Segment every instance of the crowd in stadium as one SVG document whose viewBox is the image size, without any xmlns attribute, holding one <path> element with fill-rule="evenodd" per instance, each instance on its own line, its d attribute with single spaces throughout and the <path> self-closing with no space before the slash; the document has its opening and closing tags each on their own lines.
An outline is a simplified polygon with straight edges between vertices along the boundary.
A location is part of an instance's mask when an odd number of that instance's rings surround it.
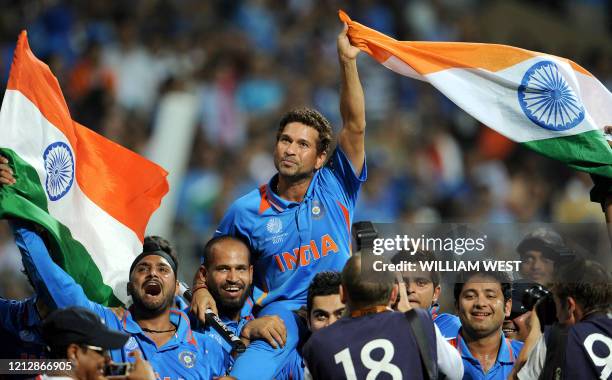
<svg viewBox="0 0 612 380">
<path fill-rule="evenodd" d="M 514 279 L 503 272 L 468 271 L 443 281 L 436 271 L 370 272 L 371 241 L 351 236 L 352 221 L 367 220 L 383 223 L 436 223 L 454 220 L 476 223 L 601 222 L 612 217 L 610 193 L 593 203 L 588 196 L 593 183 L 590 176 L 533 153 L 478 123 L 427 84 L 399 77 L 353 47 L 337 16 L 337 8 L 345 8 L 355 20 L 398 39 L 497 42 L 569 57 L 585 66 L 609 89 L 612 82 L 609 38 L 583 43 L 571 38 L 535 38 L 537 31 L 516 26 L 503 32 L 491 26 L 510 14 L 517 17 L 540 14 L 550 34 L 570 23 L 577 31 L 589 24 L 598 35 L 610 37 L 610 5 L 604 2 L 545 2 L 537 6 L 524 2 L 435 1 L 357 1 L 347 6 L 336 1 L 227 1 L 61 2 L 9 3 L 0 18 L 0 71 L 6 84 L 17 31 L 27 26 L 31 49 L 50 66 L 60 83 L 74 120 L 145 156 L 160 102 L 168 93 L 183 92 L 196 96 L 198 126 L 185 176 L 181 179 L 176 218 L 170 238 L 146 237 L 141 254 L 131 264 L 126 290 L 133 302 L 129 309 L 105 307 L 89 300 L 80 285 L 54 261 L 49 236 L 34 224 L 17 219 L 0 224 L 0 291 L 3 346 L 1 358 L 47 358 L 68 360 L 64 374 L 73 378 L 90 378 L 127 369 L 130 379 L 184 378 L 369 379 L 377 378 L 452 379 L 551 379 L 560 373 L 567 379 L 606 379 L 612 375 L 612 281 L 609 268 L 581 252 L 574 252 L 558 233 L 549 228 L 531 231 L 512 251 L 522 262 Z M 391 263 L 435 260 L 432 252 L 420 251 L 415 255 L 390 256 Z M 10 161 L 0 159 L 0 186 L 12 186 Z M 208 310 L 212 310 L 235 338 L 215 329 Z M 192 285 L 186 294 L 177 282 L 182 278 Z M 132 363 L 124 369 L 108 362 Z M 442 298 L 452 307 L 439 308 Z"/>
</svg>

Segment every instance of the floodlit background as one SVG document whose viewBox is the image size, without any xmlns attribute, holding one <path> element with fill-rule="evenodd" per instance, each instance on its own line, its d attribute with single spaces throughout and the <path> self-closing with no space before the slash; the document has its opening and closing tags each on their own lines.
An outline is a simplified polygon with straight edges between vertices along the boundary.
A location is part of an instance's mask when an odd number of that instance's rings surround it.
<svg viewBox="0 0 612 380">
<path fill-rule="evenodd" d="M 612 4 L 603 0 L 559 1 L 396 0 L 392 1 L 263 1 L 162 0 L 118 1 L 19 1 L 0 0 L 0 79 L 5 89 L 18 31 L 26 27 L 34 54 L 48 63 L 60 82 L 74 119 L 122 145 L 151 158 L 170 170 L 171 191 L 149 229 L 170 239 L 179 248 L 182 268 L 195 268 L 199 252 L 232 200 L 265 182 L 275 173 L 271 157 L 279 115 L 292 107 L 305 105 L 317 108 L 339 129 L 338 93 L 339 81 L 335 42 L 341 27 L 336 11 L 341 7 L 355 20 L 398 39 L 503 43 L 571 58 L 589 70 L 612 90 Z M 359 68 L 366 95 L 368 180 L 361 193 L 354 220 L 372 220 L 381 223 L 459 221 L 478 223 L 558 222 L 562 223 L 603 222 L 600 206 L 589 202 L 590 178 L 522 148 L 476 122 L 426 84 L 396 75 L 361 53 Z M 22 299 L 29 291 L 20 272 L 20 259 L 7 226 L 0 223 L 0 296 Z"/>
</svg>

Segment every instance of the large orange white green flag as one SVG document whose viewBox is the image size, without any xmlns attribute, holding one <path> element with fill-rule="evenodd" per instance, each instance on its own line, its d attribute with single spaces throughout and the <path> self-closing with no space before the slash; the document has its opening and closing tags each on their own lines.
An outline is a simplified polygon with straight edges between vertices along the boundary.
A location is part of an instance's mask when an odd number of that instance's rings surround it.
<svg viewBox="0 0 612 380">
<path fill-rule="evenodd" d="M 577 64 L 567 59 L 504 45 L 454 42 L 428 42 L 398 41 L 351 20 L 347 14 L 339 11 L 340 19 L 349 25 L 348 35 L 351 43 L 370 55 L 383 65 L 399 74 L 430 83 L 461 108 L 487 126 L 507 137 L 549 157 L 559 160 L 576 169 L 612 178 L 612 150 L 606 141 L 603 132 L 604 125 L 612 125 L 612 94 L 589 72 Z"/>
<path fill-rule="evenodd" d="M 0 114 L 0 153 L 9 158 L 16 180 L 14 185 L 0 187 L 0 217 L 15 217 L 31 221 L 45 228 L 51 236 L 50 242 L 54 260 L 68 272 L 82 287 L 91 300 L 108 305 L 114 305 L 127 302 L 126 283 L 130 264 L 142 249 L 145 228 L 152 212 L 158 208 L 162 198 L 168 191 L 167 174 L 161 167 L 97 134 L 72 120 L 58 82 L 47 66 L 36 58 L 31 52 L 25 30 L 19 37 Z"/>
</svg>

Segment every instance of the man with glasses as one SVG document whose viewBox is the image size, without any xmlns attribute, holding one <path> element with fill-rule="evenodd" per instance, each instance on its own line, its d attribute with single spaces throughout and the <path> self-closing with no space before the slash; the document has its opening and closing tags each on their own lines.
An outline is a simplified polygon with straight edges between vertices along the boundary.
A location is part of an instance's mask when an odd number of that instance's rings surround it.
<svg viewBox="0 0 612 380">
<path fill-rule="evenodd" d="M 66 363 L 58 363 L 56 374 L 63 378 L 84 379 L 98 379 L 103 376 L 105 367 L 111 363 L 107 350 L 122 348 L 129 338 L 129 334 L 111 330 L 105 326 L 95 314 L 84 308 L 73 307 L 52 312 L 42 325 L 42 335 L 48 344 L 49 356 L 53 359 L 66 359 Z M 127 374 L 129 378 L 154 380 L 155 376 L 149 363 L 143 360 L 138 356 L 134 365 L 129 367 Z M 58 377 L 42 375 L 41 379 Z"/>
</svg>

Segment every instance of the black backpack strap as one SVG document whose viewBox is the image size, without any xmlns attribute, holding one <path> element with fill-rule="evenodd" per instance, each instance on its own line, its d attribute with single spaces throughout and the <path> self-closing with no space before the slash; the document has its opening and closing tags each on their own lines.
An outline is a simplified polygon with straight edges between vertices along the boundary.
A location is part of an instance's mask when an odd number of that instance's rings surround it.
<svg viewBox="0 0 612 380">
<path fill-rule="evenodd" d="M 425 370 L 425 374 L 429 380 L 438 380 L 438 368 L 437 361 L 432 356 L 432 347 L 430 342 L 431 338 L 426 335 L 426 331 L 432 329 L 432 326 L 426 326 L 419 314 L 427 314 L 427 318 L 431 320 L 428 313 L 425 310 L 414 308 L 405 313 L 405 314 L 418 347 L 423 367 Z M 435 350 L 435 346 L 436 342 L 434 341 L 433 349 Z M 435 330 L 434 333 L 434 340 L 435 338 Z"/>
<path fill-rule="evenodd" d="M 568 333 L 568 329 L 557 324 L 556 324 L 551 327 L 551 329 L 545 332 L 544 338 L 547 349 L 546 353 L 545 364 L 539 377 L 539 380 L 560 380 L 565 378 L 564 370 L 566 358 L 566 350 Z"/>
</svg>

